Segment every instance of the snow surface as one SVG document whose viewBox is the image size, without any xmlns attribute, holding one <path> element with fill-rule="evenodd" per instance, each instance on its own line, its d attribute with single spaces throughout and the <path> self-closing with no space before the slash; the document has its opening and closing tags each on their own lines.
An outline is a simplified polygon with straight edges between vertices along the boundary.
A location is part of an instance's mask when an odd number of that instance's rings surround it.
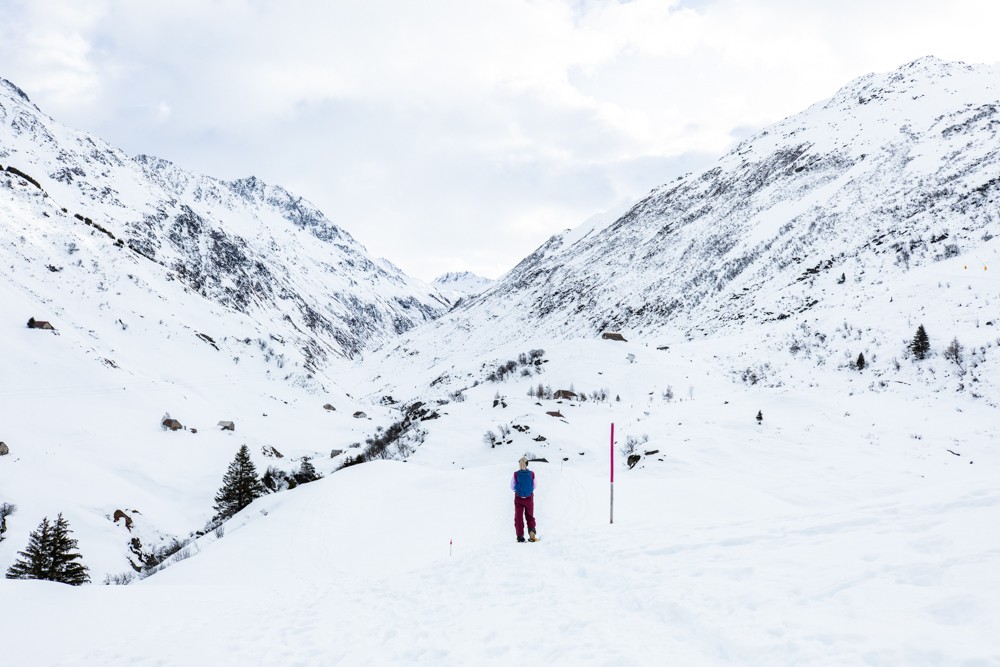
<svg viewBox="0 0 1000 667">
<path fill-rule="evenodd" d="M 347 468 L 309 485 L 262 498 L 226 525 L 224 537 L 201 537 L 191 557 L 129 587 L 72 587 L 38 582 L 1 581 L 6 617 L 0 629 L 8 665 L 359 664 L 560 664 L 571 665 L 722 664 L 895 665 L 994 664 L 1000 659 L 1000 533 L 992 529 L 1000 515 L 999 456 L 990 407 L 912 389 L 889 396 L 858 392 L 852 377 L 815 392 L 739 387 L 713 366 L 703 343 L 667 353 L 636 345 L 593 341 L 565 344 L 539 377 L 556 382 L 593 373 L 593 363 L 620 401 L 558 402 L 520 396 L 535 378 L 470 388 L 466 401 L 442 405 L 442 418 L 423 423 L 428 434 L 407 462 L 383 461 Z M 549 462 L 533 464 L 539 483 L 535 502 L 541 543 L 515 544 L 508 482 L 518 456 L 526 449 Z M 503 419 L 531 427 L 512 444 L 489 448 L 480 439 L 482 425 Z M 620 448 L 629 436 L 649 435 L 638 451 L 660 450 L 629 471 Z M 616 422 L 615 522 L 609 524 L 609 423 Z M 59 642 L 38 643 L 38 627 L 58 628 Z M 671 401 L 660 395 L 668 379 L 682 389 Z M 215 456 L 220 477 L 232 446 Z M 502 389 L 506 408 L 490 405 L 496 388 Z M 554 408 L 566 415 L 563 421 L 544 414 Z M 20 511 L 18 524 L 35 523 Z"/>
<path fill-rule="evenodd" d="M 67 517 L 94 584 L 77 588 L 45 582 L 0 580 L 0 664 L 20 666 L 275 665 L 1000 665 L 1000 456 L 998 428 L 1000 293 L 994 275 L 1000 248 L 994 165 L 1000 163 L 991 72 L 928 59 L 853 83 L 832 99 L 754 137 L 711 171 L 663 188 L 615 222 L 601 217 L 552 240 L 481 296 L 353 361 L 332 354 L 312 361 L 283 342 L 299 327 L 278 309 L 240 311 L 188 288 L 158 264 L 116 247 L 19 178 L 0 176 L 0 343 L 0 437 L 11 451 L 0 459 L 0 501 L 17 504 L 0 545 L 0 570 L 12 563 L 43 516 Z M 228 463 L 244 443 L 258 468 L 294 471 L 308 455 L 324 479 L 260 498 L 217 531 L 201 535 Z M 526 452 L 535 462 L 540 544 L 515 544 L 509 477 Z M 141 157 L 118 192 L 146 191 L 153 175 L 178 192 L 210 191 L 214 182 Z M 669 288 L 684 297 L 668 314 L 632 309 L 624 342 L 599 340 L 590 308 L 662 303 Z M 727 253 L 753 260 L 701 301 L 684 292 L 680 279 L 708 275 L 728 259 L 691 250 L 722 241 Z M 175 539 L 192 540 L 161 570 L 126 586 L 102 585 L 136 566 L 135 539 L 146 556 Z M 344 461 L 415 410 L 424 404 L 380 460 L 340 469 Z M 28 137 L 55 126 L 19 105 L 19 154 L 45 160 Z M 271 237 L 278 218 L 219 215 L 219 223 Z M 905 347 L 921 322 L 932 340 L 929 358 L 916 361 Z M 287 283 L 306 294 L 315 277 L 288 261 Z M 736 224 L 710 215 L 695 226 L 701 212 L 738 201 Z M 797 220 L 792 239 L 757 257 L 754 251 Z M 249 179 L 231 184 L 252 200 L 274 192 Z M 743 190 L 759 176 L 765 184 L 752 201 L 715 188 Z M 322 238 L 296 231 L 296 246 L 320 254 Z M 877 224 L 825 225 L 867 212 L 881 214 Z M 538 398 L 538 387 L 586 395 L 575 400 Z M 953 336 L 966 347 L 960 365 L 943 354 Z M 25 328 L 31 315 L 56 322 L 56 333 Z M 906 169 L 881 209 L 877 188 Z M 812 147 L 788 164 L 781 152 L 801 140 Z M 159 428 L 165 411 L 189 427 L 176 433 Z M 947 230 L 960 253 L 944 253 L 936 235 Z M 609 464 L 615 460 L 614 523 L 610 522 Z M 116 509 L 133 519 L 131 529 L 112 519 Z M 495 370 L 511 361 L 514 372 L 499 380 Z M 235 432 L 218 430 L 219 420 L 234 420 Z M 956 183 L 936 199 L 937 182 Z"/>
</svg>

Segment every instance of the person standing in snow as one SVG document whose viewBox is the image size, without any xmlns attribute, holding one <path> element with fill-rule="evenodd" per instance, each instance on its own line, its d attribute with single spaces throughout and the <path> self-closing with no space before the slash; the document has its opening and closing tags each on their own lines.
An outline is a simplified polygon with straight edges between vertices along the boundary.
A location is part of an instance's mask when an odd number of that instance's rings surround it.
<svg viewBox="0 0 1000 667">
<path fill-rule="evenodd" d="M 533 508 L 533 493 L 535 489 L 535 477 L 533 471 L 527 470 L 528 460 L 523 455 L 519 461 L 519 469 L 514 474 L 511 480 L 510 487 L 515 494 L 514 501 L 515 510 L 514 523 L 518 542 L 525 542 L 524 531 L 524 522 L 526 519 L 528 531 L 528 541 L 537 542 L 538 538 L 535 531 L 536 525 Z"/>
</svg>

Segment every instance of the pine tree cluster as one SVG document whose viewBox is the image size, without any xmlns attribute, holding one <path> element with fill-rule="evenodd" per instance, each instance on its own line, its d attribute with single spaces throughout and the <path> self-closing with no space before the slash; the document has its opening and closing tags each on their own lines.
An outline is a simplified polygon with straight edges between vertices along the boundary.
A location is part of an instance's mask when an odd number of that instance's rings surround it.
<svg viewBox="0 0 1000 667">
<path fill-rule="evenodd" d="M 75 585 L 80 585 L 89 582 L 88 568 L 77 561 L 82 556 L 76 552 L 77 540 L 71 537 L 71 531 L 67 521 L 60 512 L 54 524 L 44 517 L 37 529 L 30 534 L 28 547 L 23 551 L 18 552 L 20 558 L 7 570 L 6 579 L 31 579 L 46 580 Z"/>
</svg>

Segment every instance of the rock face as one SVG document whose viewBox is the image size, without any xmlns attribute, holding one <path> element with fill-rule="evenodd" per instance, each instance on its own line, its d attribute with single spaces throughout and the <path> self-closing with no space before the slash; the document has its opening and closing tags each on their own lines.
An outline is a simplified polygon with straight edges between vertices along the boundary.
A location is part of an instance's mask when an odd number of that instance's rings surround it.
<svg viewBox="0 0 1000 667">
<path fill-rule="evenodd" d="M 640 333 L 694 338 L 747 325 L 812 315 L 849 292 L 867 304 L 869 288 L 919 267 L 958 255 L 974 259 L 978 249 L 992 238 L 1000 206 L 1000 68 L 922 58 L 889 73 L 867 75 L 847 85 L 833 96 L 746 139 L 705 172 L 686 175 L 656 189 L 615 221 L 591 223 L 551 238 L 480 297 L 458 305 L 449 316 L 431 325 L 436 337 L 465 336 L 484 349 L 530 332 L 540 337 L 595 336 L 607 331 L 625 331 L 629 340 Z"/>
<path fill-rule="evenodd" d="M 21 229 L 32 229 L 33 248 L 3 255 L 5 265 L 46 262 L 54 279 L 68 277 L 51 258 L 75 254 L 69 261 L 81 260 L 76 279 L 94 289 L 126 278 L 135 281 L 137 262 L 149 265 L 142 275 L 148 298 L 177 300 L 171 281 L 182 284 L 188 294 L 202 298 L 287 343 L 286 359 L 299 359 L 309 375 L 334 357 L 353 357 L 445 312 L 452 305 L 438 290 L 408 276 L 389 263 L 374 260 L 360 244 L 302 197 L 253 177 L 229 181 L 193 174 L 163 159 L 142 155 L 133 158 L 95 137 L 62 126 L 39 110 L 15 85 L 0 79 L 0 206 L 5 214 L 0 239 L 10 249 Z M 26 281 L 18 287 L 31 291 L 34 286 Z M 57 313 L 62 303 L 51 304 Z"/>
</svg>

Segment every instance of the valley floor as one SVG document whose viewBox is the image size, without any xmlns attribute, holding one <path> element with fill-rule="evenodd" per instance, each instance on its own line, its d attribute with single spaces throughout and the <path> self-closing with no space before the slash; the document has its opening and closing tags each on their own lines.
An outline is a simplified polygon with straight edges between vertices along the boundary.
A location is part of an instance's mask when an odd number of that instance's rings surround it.
<svg viewBox="0 0 1000 667">
<path fill-rule="evenodd" d="M 485 461 L 459 470 L 421 464 L 421 451 L 408 462 L 379 462 L 348 468 L 314 484 L 261 499 L 229 525 L 222 539 L 205 538 L 198 554 L 132 586 L 70 586 L 1 580 L 3 664 L 20 666 L 165 665 L 966 665 L 1000 665 L 1000 490 L 995 483 L 999 457 L 993 446 L 976 449 L 975 463 L 951 455 L 923 442 L 845 440 L 808 446 L 789 438 L 728 439 L 720 436 L 645 458 L 641 468 L 617 471 L 614 524 L 609 524 L 607 454 L 598 441 L 582 458 L 535 464 L 540 543 L 515 544 L 508 481 L 515 465 Z"/>
</svg>

